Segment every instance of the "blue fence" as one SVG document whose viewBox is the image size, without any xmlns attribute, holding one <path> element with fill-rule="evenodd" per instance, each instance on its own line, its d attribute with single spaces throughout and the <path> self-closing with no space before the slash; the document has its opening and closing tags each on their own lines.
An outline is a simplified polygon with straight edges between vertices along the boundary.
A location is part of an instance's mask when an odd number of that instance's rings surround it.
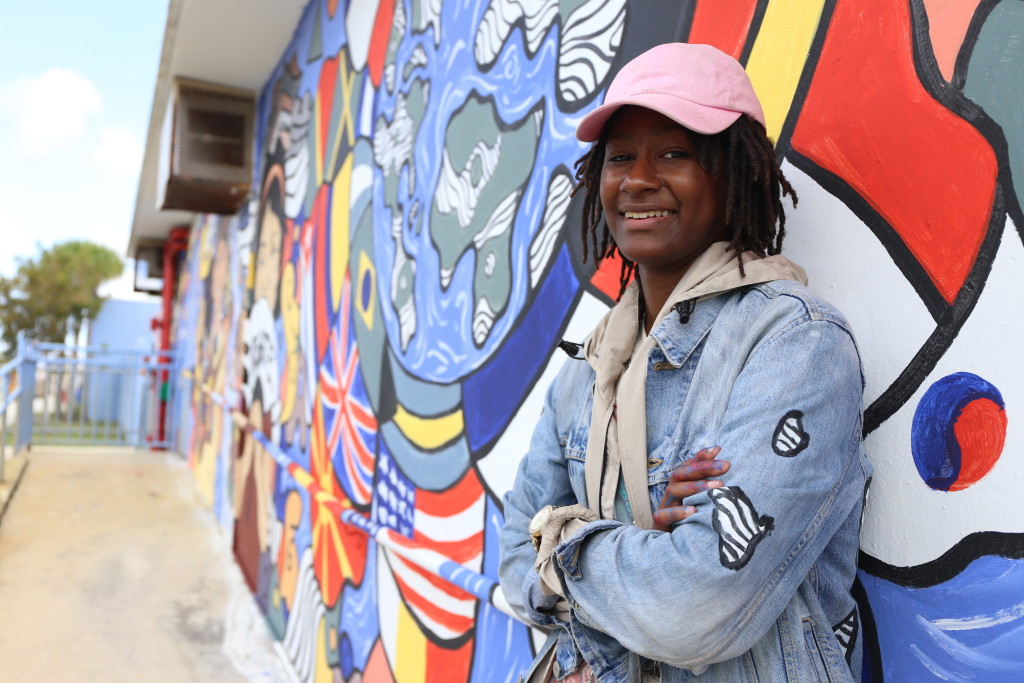
<svg viewBox="0 0 1024 683">
<path fill-rule="evenodd" d="M 173 406 L 180 373 L 173 353 L 148 350 L 119 350 L 93 346 L 78 347 L 20 339 L 16 357 L 0 369 L 0 445 L 7 446 L 9 439 L 15 453 L 34 444 L 99 445 L 119 445 L 167 449 L 172 444 L 175 431 Z M 0 450 L 0 482 L 3 478 L 4 452 Z"/>
</svg>

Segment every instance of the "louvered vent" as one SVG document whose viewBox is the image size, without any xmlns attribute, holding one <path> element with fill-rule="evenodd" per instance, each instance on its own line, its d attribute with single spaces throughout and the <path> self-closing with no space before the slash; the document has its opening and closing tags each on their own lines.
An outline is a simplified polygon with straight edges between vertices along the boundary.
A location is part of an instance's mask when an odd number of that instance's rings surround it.
<svg viewBox="0 0 1024 683">
<path fill-rule="evenodd" d="M 253 93 L 201 82 L 176 78 L 168 106 L 161 143 L 161 157 L 157 204 L 160 209 L 175 209 L 222 214 L 233 214 L 241 208 L 249 191 L 252 171 L 252 143 L 255 106 Z"/>
</svg>

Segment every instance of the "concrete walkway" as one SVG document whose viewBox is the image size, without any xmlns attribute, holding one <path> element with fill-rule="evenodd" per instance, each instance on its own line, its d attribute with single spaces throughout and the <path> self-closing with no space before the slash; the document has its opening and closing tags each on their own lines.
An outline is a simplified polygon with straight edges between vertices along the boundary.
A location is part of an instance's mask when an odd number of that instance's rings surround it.
<svg viewBox="0 0 1024 683">
<path fill-rule="evenodd" d="M 265 626 L 233 560 L 225 538 L 196 498 L 190 472 L 179 457 L 162 452 L 85 448 L 41 448 L 30 453 L 28 468 L 0 526 L 0 678 L 5 682 L 93 681 L 200 682 L 289 681 L 288 673 L 277 656 Z"/>
</svg>

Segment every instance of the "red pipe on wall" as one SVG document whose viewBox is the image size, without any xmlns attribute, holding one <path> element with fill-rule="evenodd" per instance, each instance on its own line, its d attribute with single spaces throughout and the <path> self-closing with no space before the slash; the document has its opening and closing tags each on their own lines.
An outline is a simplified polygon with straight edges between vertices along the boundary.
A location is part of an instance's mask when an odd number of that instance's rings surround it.
<svg viewBox="0 0 1024 683">
<path fill-rule="evenodd" d="M 176 270 L 178 255 L 187 249 L 188 244 L 189 228 L 184 226 L 171 229 L 163 250 L 163 281 L 161 318 L 153 320 L 153 328 L 160 327 L 160 338 L 159 347 L 161 363 L 166 363 L 170 359 L 164 354 L 170 350 L 170 336 L 172 324 L 174 297 L 177 281 Z M 166 424 L 169 374 L 167 370 L 161 370 L 158 384 L 159 398 L 157 431 L 155 441 L 162 444 L 166 438 Z"/>
</svg>

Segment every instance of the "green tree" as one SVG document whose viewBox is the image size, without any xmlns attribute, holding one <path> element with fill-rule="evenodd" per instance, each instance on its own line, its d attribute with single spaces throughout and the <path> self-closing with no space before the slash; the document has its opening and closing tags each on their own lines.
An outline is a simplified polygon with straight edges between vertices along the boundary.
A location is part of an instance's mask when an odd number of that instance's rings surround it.
<svg viewBox="0 0 1024 683">
<path fill-rule="evenodd" d="M 43 250 L 35 259 L 20 259 L 14 277 L 0 279 L 0 337 L 6 346 L 5 357 L 14 354 L 18 332 L 25 331 L 32 339 L 62 343 L 69 333 L 77 336 L 84 321 L 95 319 L 105 299 L 97 291 L 101 284 L 120 275 L 124 266 L 117 254 L 107 247 L 83 240 L 76 240 L 58 244 Z"/>
</svg>

